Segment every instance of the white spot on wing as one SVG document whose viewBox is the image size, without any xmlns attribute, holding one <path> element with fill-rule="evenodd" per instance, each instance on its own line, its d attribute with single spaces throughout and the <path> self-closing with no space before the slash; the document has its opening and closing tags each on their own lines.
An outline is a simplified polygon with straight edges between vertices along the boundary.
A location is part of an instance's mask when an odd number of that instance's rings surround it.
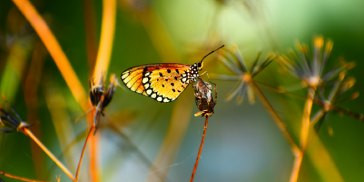
<svg viewBox="0 0 364 182">
<path fill-rule="evenodd" d="M 162 101 L 162 97 L 160 95 L 157 99 L 157 101 L 161 102 Z"/>
<path fill-rule="evenodd" d="M 147 91 L 146 89 L 146 93 L 149 95 L 153 92 L 151 91 L 153 90 L 149 89 Z"/>
<path fill-rule="evenodd" d="M 142 81 L 143 84 L 148 82 L 149 78 L 148 80 L 148 77 L 144 77 Z"/>
</svg>

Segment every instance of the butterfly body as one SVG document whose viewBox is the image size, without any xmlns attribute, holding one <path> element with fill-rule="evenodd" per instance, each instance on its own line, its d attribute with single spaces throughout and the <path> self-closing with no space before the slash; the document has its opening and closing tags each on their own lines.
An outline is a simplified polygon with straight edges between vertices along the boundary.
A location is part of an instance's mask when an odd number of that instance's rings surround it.
<svg viewBox="0 0 364 182">
<path fill-rule="evenodd" d="M 160 102 L 168 103 L 174 100 L 183 92 L 190 82 L 196 81 L 199 76 L 199 71 L 202 67 L 201 63 L 197 63 L 190 65 L 186 64 L 170 63 L 163 63 L 161 64 L 151 64 L 138 66 L 130 68 L 124 71 L 121 75 L 121 79 L 126 86 L 131 90 L 140 94 L 147 96 Z"/>
</svg>

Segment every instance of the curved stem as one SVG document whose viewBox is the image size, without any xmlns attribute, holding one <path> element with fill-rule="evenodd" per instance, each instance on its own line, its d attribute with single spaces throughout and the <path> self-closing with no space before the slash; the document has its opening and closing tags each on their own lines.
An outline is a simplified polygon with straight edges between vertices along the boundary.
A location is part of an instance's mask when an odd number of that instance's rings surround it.
<svg viewBox="0 0 364 182">
<path fill-rule="evenodd" d="M 116 0 L 103 0 L 102 22 L 101 29 L 100 43 L 99 45 L 97 57 L 93 75 L 93 80 L 96 85 L 102 85 L 105 78 L 105 75 L 109 66 L 112 49 L 114 36 L 115 27 L 116 13 Z"/>
<path fill-rule="evenodd" d="M 52 57 L 61 74 L 75 99 L 80 105 L 85 112 L 87 109 L 87 100 L 86 93 L 79 80 L 68 59 L 57 40 L 49 28 L 45 21 L 39 14 L 29 0 L 13 0 L 14 3 L 29 22 L 36 32 L 42 41 Z"/>
</svg>

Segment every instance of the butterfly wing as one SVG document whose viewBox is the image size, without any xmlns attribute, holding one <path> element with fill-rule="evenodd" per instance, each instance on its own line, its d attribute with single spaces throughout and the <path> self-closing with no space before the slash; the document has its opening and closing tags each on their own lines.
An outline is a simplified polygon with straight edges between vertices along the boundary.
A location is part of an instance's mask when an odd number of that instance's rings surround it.
<svg viewBox="0 0 364 182">
<path fill-rule="evenodd" d="M 187 79 L 187 73 L 191 65 L 168 63 L 164 64 L 158 64 L 144 65 L 131 68 L 125 71 L 121 74 L 121 78 L 124 84 L 131 90 L 140 94 L 151 97 L 159 102 L 169 102 L 175 100 L 185 89 L 188 86 L 189 82 Z"/>
</svg>

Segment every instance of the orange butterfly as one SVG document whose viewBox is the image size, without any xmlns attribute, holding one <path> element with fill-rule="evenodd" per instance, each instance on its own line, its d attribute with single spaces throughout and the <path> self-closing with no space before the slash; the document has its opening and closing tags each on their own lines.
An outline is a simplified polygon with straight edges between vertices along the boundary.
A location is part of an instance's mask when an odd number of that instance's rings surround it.
<svg viewBox="0 0 364 182">
<path fill-rule="evenodd" d="M 206 55 L 198 62 L 191 65 L 186 64 L 172 63 L 150 64 L 146 65 L 142 65 L 130 68 L 121 73 L 121 78 L 122 82 L 131 90 L 138 93 L 152 98 L 160 102 L 168 103 L 174 100 L 183 92 L 190 82 L 194 82 L 200 76 L 199 73 L 203 66 L 203 61 L 206 57 L 224 46 L 224 44 L 218 48 L 212 51 Z"/>
</svg>

